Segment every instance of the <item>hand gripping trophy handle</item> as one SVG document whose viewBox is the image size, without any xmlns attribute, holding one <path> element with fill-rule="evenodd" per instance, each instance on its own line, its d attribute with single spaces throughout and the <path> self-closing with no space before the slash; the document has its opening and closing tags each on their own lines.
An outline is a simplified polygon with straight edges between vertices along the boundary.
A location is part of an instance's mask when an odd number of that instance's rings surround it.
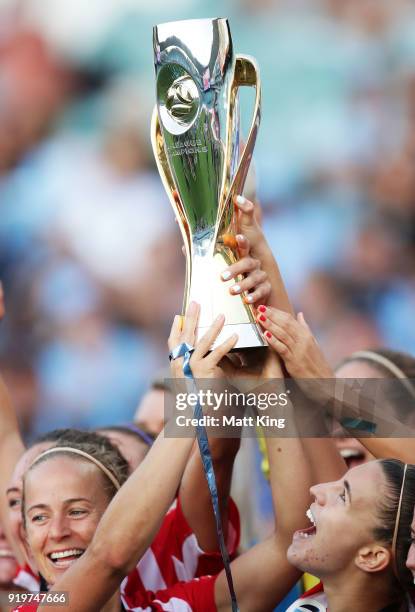
<svg viewBox="0 0 415 612">
<path fill-rule="evenodd" d="M 229 294 L 229 287 L 233 282 L 223 282 L 219 274 L 238 259 L 235 235 L 237 231 L 233 198 L 242 192 L 250 163 L 260 120 L 260 80 L 255 60 L 245 56 L 233 56 L 227 20 L 218 19 L 164 24 L 155 28 L 155 45 L 158 103 L 153 112 L 151 132 L 153 149 L 159 173 L 176 215 L 185 247 L 186 261 L 186 277 L 183 310 L 192 299 L 201 305 L 198 333 L 200 338 L 218 314 L 225 314 L 225 325 L 215 344 L 218 344 L 233 333 L 238 333 L 237 349 L 266 346 L 256 322 L 252 307 L 244 302 L 243 296 Z M 183 35 L 183 24 L 203 24 L 213 23 L 213 32 L 217 28 L 217 44 L 212 44 L 212 48 L 219 48 L 217 59 L 204 69 L 197 65 L 195 57 L 175 33 L 174 25 L 178 24 Z M 245 145 L 241 151 L 239 139 L 239 122 L 238 89 L 243 86 L 255 87 L 256 92 L 253 116 Z M 168 27 L 168 33 L 163 37 L 162 27 Z"/>
</svg>

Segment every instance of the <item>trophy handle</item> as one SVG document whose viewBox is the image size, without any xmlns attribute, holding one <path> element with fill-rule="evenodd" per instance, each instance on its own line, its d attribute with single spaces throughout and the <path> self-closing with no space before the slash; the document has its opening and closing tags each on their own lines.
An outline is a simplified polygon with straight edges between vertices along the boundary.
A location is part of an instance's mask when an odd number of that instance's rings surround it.
<svg viewBox="0 0 415 612">
<path fill-rule="evenodd" d="M 242 193 L 252 157 L 254 147 L 260 122 L 261 113 L 260 109 L 261 101 L 261 85 L 259 68 L 254 58 L 242 55 L 237 55 L 235 59 L 235 66 L 234 79 L 231 87 L 230 98 L 230 109 L 236 108 L 236 99 L 239 87 L 246 86 L 255 87 L 256 93 L 252 118 L 250 127 L 246 141 L 234 176 L 231 182 L 229 190 L 224 202 L 222 212 L 227 208 L 229 201 L 233 202 L 234 196 Z M 233 121 L 232 116 L 228 120 Z"/>
<path fill-rule="evenodd" d="M 185 249 L 186 266 L 185 290 L 184 295 L 187 296 L 187 289 L 190 285 L 191 271 L 192 262 L 191 257 L 191 239 L 189 226 L 184 207 L 179 194 L 175 187 L 174 182 L 165 152 L 163 135 L 162 134 L 158 114 L 157 105 L 155 105 L 152 115 L 151 124 L 151 140 L 153 152 L 161 179 L 175 213 L 182 236 Z"/>
</svg>

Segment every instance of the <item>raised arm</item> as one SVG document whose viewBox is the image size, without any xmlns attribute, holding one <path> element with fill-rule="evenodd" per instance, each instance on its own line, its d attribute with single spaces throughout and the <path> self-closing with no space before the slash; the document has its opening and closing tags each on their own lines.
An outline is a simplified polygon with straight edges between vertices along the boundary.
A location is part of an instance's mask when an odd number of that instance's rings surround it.
<svg viewBox="0 0 415 612">
<path fill-rule="evenodd" d="M 131 571 L 151 543 L 175 495 L 195 439 L 191 436 L 175 439 L 166 437 L 162 432 L 141 464 L 115 496 L 101 519 L 91 544 L 81 558 L 71 566 L 54 586 L 55 591 L 71 591 L 68 612 L 87 612 L 98 610 L 114 594 L 123 578 Z M 207 351 L 218 335 L 223 326 L 224 318 L 220 316 L 199 342 L 191 358 L 191 366 L 195 376 L 204 379 L 218 377 L 221 372 L 217 364 L 237 342 L 237 336 L 232 336 L 208 355 Z M 193 344 L 199 309 L 193 302 L 189 307 L 183 330 L 180 329 L 180 317 L 176 317 L 169 340 L 170 350 L 183 342 Z M 182 376 L 180 359 L 172 362 L 172 376 Z M 59 612 L 60 608 L 48 607 L 49 612 Z"/>
<path fill-rule="evenodd" d="M 282 360 L 289 375 L 294 378 L 333 378 L 334 375 L 314 337 L 310 333 L 302 313 L 295 317 L 277 262 L 256 218 L 256 208 L 254 204 L 239 195 L 236 202 L 239 212 L 239 220 L 241 231 L 250 241 L 252 256 L 257 257 L 261 263 L 261 269 L 266 272 L 271 283 L 272 289 L 268 302 L 263 302 L 259 308 L 258 323 L 262 325 L 268 342 Z M 303 442 L 304 450 L 308 454 L 314 482 L 336 480 L 344 473 L 346 466 L 338 452 L 332 440 L 322 438 L 318 439 L 304 437 Z M 293 341 L 289 348 L 275 336 L 270 327 L 272 323 L 269 314 L 278 313 L 278 320 L 284 328 L 284 337 L 290 339 L 293 335 Z M 295 337 L 295 351 L 290 349 L 294 344 Z"/>
<path fill-rule="evenodd" d="M 300 438 L 277 438 L 277 430 L 270 430 L 265 432 L 270 465 L 270 478 L 275 516 L 275 532 L 271 537 L 242 555 L 231 564 L 236 594 L 240 609 L 252 612 L 262 612 L 273 609 L 283 598 L 302 574 L 288 562 L 286 554 L 293 535 L 294 531 L 306 526 L 305 512 L 310 502 L 309 489 L 312 483 L 310 469 L 304 454 Z M 231 607 L 224 571 L 217 578 L 215 585 L 215 599 L 218 612 L 230 611 Z M 274 360 L 272 371 L 268 370 L 272 378 L 281 378 L 281 368 L 277 360 L 270 353 L 270 358 Z M 287 419 L 294 419 L 292 407 L 286 407 L 284 414 Z M 275 391 L 275 383 L 261 387 L 260 392 Z"/>
<path fill-rule="evenodd" d="M 24 559 L 22 552 L 15 543 L 10 535 L 9 522 L 9 512 L 7 502 L 6 492 L 14 469 L 19 459 L 25 450 L 24 444 L 21 436 L 15 411 L 9 394 L 4 381 L 0 375 L 0 521 L 13 548 L 16 556 L 19 562 L 23 563 Z M 0 322 L 3 317 L 4 313 L 2 295 L 2 289 L 0 285 Z"/>
<path fill-rule="evenodd" d="M 332 380 L 336 377 L 302 314 L 295 318 L 280 310 L 266 307 L 264 311 L 264 320 L 258 321 L 271 336 L 267 339 L 283 360 L 290 375 L 297 380 L 307 394 L 309 379 Z M 360 402 L 357 393 L 348 387 L 348 383 L 340 379 L 336 386 L 340 399 L 332 402 L 325 402 L 325 409 L 332 413 L 338 420 L 344 418 L 374 421 L 376 425 L 395 434 L 396 437 L 372 437 L 359 435 L 359 429 L 347 428 L 351 436 L 357 438 L 376 458 L 394 458 L 409 463 L 413 461 L 415 453 L 415 439 L 406 437 L 410 428 L 392 415 L 385 418 L 364 412 L 364 403 Z M 322 440 L 321 447 L 325 446 L 325 458 L 315 462 L 315 467 L 318 472 L 317 481 L 337 480 L 345 468 L 343 460 L 336 457 L 332 447 L 332 440 Z M 304 444 L 309 444 L 305 437 Z"/>
<path fill-rule="evenodd" d="M 216 531 L 216 526 L 210 494 L 201 461 L 199 449 L 195 448 L 186 467 L 179 489 L 179 496 L 183 513 L 189 525 L 196 536 L 199 545 L 202 550 L 209 552 L 218 550 L 218 543 Z M 240 445 L 240 439 L 209 438 L 209 446 L 213 462 L 218 493 L 219 506 L 222 520 L 224 537 L 226 542 L 228 527 L 228 507 L 234 462 Z"/>
<path fill-rule="evenodd" d="M 182 510 L 189 525 L 196 536 L 199 546 L 205 551 L 218 551 L 218 544 L 215 521 L 211 499 L 198 448 L 195 449 L 190 458 L 182 479 L 179 492 Z M 261 262 L 256 258 L 252 256 L 252 246 L 247 237 L 239 234 L 237 238 L 240 260 L 222 272 L 222 280 L 229 282 L 229 291 L 237 300 L 239 294 L 247 292 L 244 299 L 250 304 L 267 303 L 271 292 L 271 285 L 268 278 L 268 274 L 261 269 Z M 224 533 L 226 541 L 228 524 L 228 507 L 234 462 L 240 446 L 240 438 L 210 437 L 209 444 L 212 457 L 218 491 L 218 498 Z M 258 225 L 259 236 L 254 237 L 254 231 L 252 227 L 255 222 L 253 214 L 244 219 L 244 229 L 249 231 L 252 238 L 254 238 L 257 251 L 262 233 Z"/>
<path fill-rule="evenodd" d="M 251 256 L 255 258 L 261 262 L 261 269 L 267 274 L 271 287 L 271 294 L 267 302 L 261 302 L 277 306 L 282 310 L 290 313 L 294 312 L 288 296 L 280 270 L 271 248 L 266 239 L 258 220 L 258 209 L 259 205 L 253 203 L 242 196 L 237 196 L 235 203 L 238 210 L 238 224 L 240 233 L 249 240 Z"/>
<path fill-rule="evenodd" d="M 271 474 L 270 478 L 276 522 L 274 535 L 241 556 L 232 563 L 232 570 L 235 588 L 240 608 L 252 612 L 261 612 L 274 608 L 292 587 L 301 574 L 288 562 L 286 554 L 294 531 L 306 525 L 305 512 L 310 500 L 309 495 L 309 488 L 313 483 L 309 460 L 305 457 L 301 438 L 276 438 L 277 431 L 268 431 L 266 438 Z M 272 289 L 269 301 L 270 305 L 277 305 L 288 313 L 293 311 L 277 264 L 270 248 L 255 217 L 255 206 L 243 198 L 238 198 L 236 204 L 239 210 L 241 230 L 250 242 L 252 255 L 260 259 L 262 268 L 267 274 L 270 280 Z M 218 611 L 226 612 L 232 608 L 225 575 L 223 571 L 217 579 L 215 585 L 215 600 Z M 276 354 L 270 350 L 261 372 L 255 374 L 256 381 L 266 378 L 282 378 L 281 366 Z M 294 422 L 294 412 L 290 405 L 285 412 L 286 418 Z M 274 383 L 270 381 L 261 391 L 275 391 Z"/>
</svg>

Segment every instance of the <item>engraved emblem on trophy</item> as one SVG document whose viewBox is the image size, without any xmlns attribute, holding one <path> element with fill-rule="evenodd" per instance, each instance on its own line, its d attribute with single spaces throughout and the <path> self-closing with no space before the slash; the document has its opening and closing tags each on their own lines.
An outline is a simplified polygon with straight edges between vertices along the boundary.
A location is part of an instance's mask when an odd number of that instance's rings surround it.
<svg viewBox="0 0 415 612">
<path fill-rule="evenodd" d="M 242 193 L 252 155 L 260 119 L 260 86 L 258 69 L 254 60 L 248 56 L 234 55 L 228 21 L 220 18 L 172 22 L 155 26 L 153 31 L 157 102 L 152 119 L 152 144 L 159 172 L 175 212 L 184 242 L 186 258 L 186 278 L 183 310 L 192 299 L 201 305 L 198 333 L 200 338 L 218 314 L 225 314 L 225 325 L 215 344 L 220 343 L 235 332 L 239 337 L 236 349 L 266 346 L 256 323 L 252 306 L 245 303 L 241 295 L 231 295 L 220 277 L 222 270 L 238 260 L 235 236 L 237 232 L 233 200 L 235 196 Z M 256 96 L 250 128 L 244 146 L 240 141 L 238 91 L 241 86 L 254 87 Z"/>
</svg>

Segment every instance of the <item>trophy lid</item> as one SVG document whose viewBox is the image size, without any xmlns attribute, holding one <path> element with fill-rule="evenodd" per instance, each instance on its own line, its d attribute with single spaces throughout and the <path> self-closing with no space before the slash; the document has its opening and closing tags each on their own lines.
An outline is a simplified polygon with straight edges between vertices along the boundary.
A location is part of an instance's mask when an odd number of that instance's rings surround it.
<svg viewBox="0 0 415 612">
<path fill-rule="evenodd" d="M 157 58 L 158 52 L 177 46 L 183 49 L 187 49 L 194 60 L 204 66 L 208 66 L 212 59 L 212 50 L 219 45 L 221 49 L 221 54 L 225 54 L 227 49 L 232 46 L 228 20 L 225 18 L 215 18 L 211 19 L 194 19 L 169 22 L 156 25 L 153 29 L 154 50 Z"/>
<path fill-rule="evenodd" d="M 165 27 L 169 29 L 179 27 L 183 24 L 183 26 L 197 26 L 197 24 L 207 24 L 220 21 L 228 21 L 228 19 L 223 17 L 217 17 L 213 18 L 206 18 L 190 19 L 173 21 L 160 23 L 153 26 L 153 28 L 161 28 Z"/>
</svg>

